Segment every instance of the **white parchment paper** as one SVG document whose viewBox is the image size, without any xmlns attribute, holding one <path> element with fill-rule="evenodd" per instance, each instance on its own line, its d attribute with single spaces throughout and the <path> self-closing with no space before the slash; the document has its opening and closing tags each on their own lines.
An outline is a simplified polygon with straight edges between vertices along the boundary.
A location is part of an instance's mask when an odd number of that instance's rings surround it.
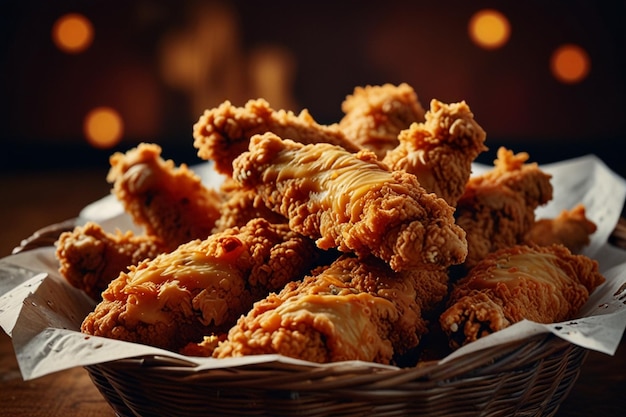
<svg viewBox="0 0 626 417">
<path fill-rule="evenodd" d="M 122 359 L 155 355 L 175 359 L 196 369 L 215 369 L 264 362 L 278 362 L 301 365 L 325 366 L 292 359 L 277 355 L 262 355 L 228 359 L 192 358 L 149 346 L 86 335 L 79 332 L 81 321 L 96 304 L 82 292 L 72 287 L 59 275 L 53 247 L 44 247 L 0 259 L 0 325 L 12 338 L 18 362 L 24 379 L 28 380 L 65 369 Z M 607 280 L 590 298 L 577 319 L 562 323 L 542 324 L 524 321 L 465 346 L 442 360 L 446 361 L 495 344 L 524 339 L 536 334 L 549 332 L 585 348 L 613 355 L 618 347 L 626 325 L 626 251 L 610 246 L 607 241 L 621 215 L 626 194 L 626 181 L 614 173 L 597 157 L 591 155 L 541 167 L 553 176 L 554 198 L 547 206 L 537 209 L 538 218 L 557 216 L 562 209 L 570 209 L 582 202 L 586 207 L 588 217 L 597 224 L 598 228 L 584 254 L 597 259 Z M 94 220 L 111 232 L 116 228 L 138 230 L 129 217 L 111 195 L 89 205 L 80 213 L 79 222 Z M 215 185 L 223 179 L 211 169 L 209 163 L 194 167 L 206 184 Z M 389 366 L 350 361 L 349 366 L 385 368 Z M 474 173 L 482 172 L 489 167 L 474 165 Z"/>
</svg>

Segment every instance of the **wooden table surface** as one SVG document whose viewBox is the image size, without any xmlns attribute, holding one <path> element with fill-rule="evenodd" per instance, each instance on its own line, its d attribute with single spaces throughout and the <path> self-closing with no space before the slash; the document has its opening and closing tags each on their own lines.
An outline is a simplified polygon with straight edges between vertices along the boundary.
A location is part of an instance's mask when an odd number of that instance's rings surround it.
<svg viewBox="0 0 626 417">
<path fill-rule="evenodd" d="M 109 188 L 104 179 L 107 171 L 101 170 L 39 174 L 17 175 L 0 174 L 0 195 L 7 199 L 0 206 L 0 256 L 7 256 L 21 239 L 41 227 L 73 217 L 87 204 L 107 194 Z M 87 372 L 83 368 L 72 369 L 29 381 L 23 381 L 14 354 L 11 340 L 5 333 L 0 331 L 0 417 L 42 416 L 51 417 L 71 416 L 92 417 L 111 417 L 116 415 L 92 383 Z M 623 411 L 626 407 L 622 397 L 626 391 L 626 339 L 623 338 L 615 357 L 591 351 L 581 370 L 581 375 L 557 413 L 557 417 L 616 417 L 625 415 Z"/>
</svg>

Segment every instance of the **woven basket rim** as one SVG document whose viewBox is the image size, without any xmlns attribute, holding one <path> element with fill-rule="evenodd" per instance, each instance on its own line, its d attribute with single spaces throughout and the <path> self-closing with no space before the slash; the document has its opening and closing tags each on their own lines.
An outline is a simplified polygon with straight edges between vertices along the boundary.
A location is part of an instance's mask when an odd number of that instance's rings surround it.
<svg viewBox="0 0 626 417">
<path fill-rule="evenodd" d="M 95 385 L 120 416 L 173 415 L 201 416 L 208 415 L 304 415 L 309 416 L 344 415 L 373 415 L 388 416 L 409 415 L 458 416 L 479 415 L 536 416 L 554 413 L 573 385 L 588 351 L 551 334 L 543 334 L 508 344 L 505 348 L 494 346 L 473 354 L 459 357 L 442 364 L 432 361 L 408 368 L 392 369 L 359 366 L 352 369 L 343 362 L 323 367 L 311 367 L 263 363 L 225 368 L 196 370 L 192 367 L 171 361 L 165 357 L 146 357 L 125 359 L 85 366 Z"/>
<path fill-rule="evenodd" d="M 248 372 L 279 371 L 308 377 L 314 380 L 343 375 L 372 375 L 397 378 L 404 380 L 441 381 L 507 371 L 517 368 L 529 359 L 539 360 L 569 347 L 584 349 L 550 333 L 546 333 L 489 347 L 443 362 L 432 360 L 420 362 L 415 366 L 402 368 L 386 368 L 361 362 L 355 367 L 351 361 L 322 364 L 297 364 L 277 362 L 273 361 L 204 369 L 199 369 L 191 362 L 186 362 L 173 357 L 158 355 L 150 355 L 120 359 L 85 366 L 85 368 L 102 367 L 120 371 L 127 369 L 140 368 L 145 371 L 157 372 L 175 377 L 186 376 L 190 378 L 200 378 L 196 375 L 217 374 L 219 379 L 226 375 L 233 375 Z"/>
</svg>

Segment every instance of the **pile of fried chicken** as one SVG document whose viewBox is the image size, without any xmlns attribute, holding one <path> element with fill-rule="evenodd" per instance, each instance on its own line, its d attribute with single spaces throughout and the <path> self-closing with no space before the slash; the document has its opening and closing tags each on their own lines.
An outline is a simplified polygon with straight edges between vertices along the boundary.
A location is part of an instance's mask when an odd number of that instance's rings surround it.
<svg viewBox="0 0 626 417">
<path fill-rule="evenodd" d="M 160 347 L 189 355 L 222 358 L 271 353 L 322 363 L 351 359 L 389 364 L 414 364 L 423 358 L 438 356 L 525 319 L 548 323 L 574 318 L 591 293 L 604 281 L 596 261 L 580 254 L 596 227 L 580 204 L 552 219 L 536 219 L 534 210 L 552 199 L 551 177 L 528 159 L 530 155 L 500 148 L 490 171 L 472 176 L 472 162 L 485 150 L 486 134 L 465 102 L 447 104 L 433 99 L 425 112 L 413 88 L 406 84 L 358 87 L 342 102 L 343 118 L 332 125 L 319 125 L 308 111 L 275 110 L 263 99 L 251 100 L 240 108 L 227 101 L 201 115 L 193 130 L 194 148 L 225 180 L 220 184 L 204 184 L 192 169 L 162 158 L 159 145 L 143 143 L 125 153 L 113 154 L 108 178 L 113 192 L 144 234 L 127 231 L 106 232 L 92 221 L 58 237 L 56 255 L 66 281 L 88 293 L 98 304 L 81 325 L 85 333 Z M 443 335 L 446 347 L 436 347 L 436 335 Z"/>
</svg>

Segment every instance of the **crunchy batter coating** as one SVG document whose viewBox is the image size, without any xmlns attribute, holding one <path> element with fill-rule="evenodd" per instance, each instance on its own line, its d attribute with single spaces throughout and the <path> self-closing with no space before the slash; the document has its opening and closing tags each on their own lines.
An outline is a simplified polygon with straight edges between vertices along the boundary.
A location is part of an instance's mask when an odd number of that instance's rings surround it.
<svg viewBox="0 0 626 417">
<path fill-rule="evenodd" d="M 528 155 L 500 148 L 492 170 L 471 179 L 471 164 L 485 149 L 486 134 L 465 102 L 446 104 L 433 99 L 426 114 L 413 88 L 406 84 L 357 87 L 342 103 L 343 119 L 331 125 L 319 125 L 306 109 L 299 113 L 273 109 L 265 99 L 250 100 L 241 108 L 228 101 L 203 113 L 193 127 L 193 144 L 200 159 L 211 160 L 216 171 L 227 176 L 218 189 L 208 189 L 188 167 L 163 160 L 159 145 L 144 143 L 125 153 L 112 154 L 107 179 L 129 215 L 146 230 L 146 235 L 107 234 L 95 223 L 62 235 L 56 244 L 61 273 L 73 284 L 101 301 L 80 326 L 84 333 L 155 346 L 189 355 L 222 358 L 261 354 L 278 354 L 321 363 L 355 359 L 410 367 L 525 319 L 549 323 L 574 318 L 593 290 L 604 281 L 595 260 L 571 252 L 587 244 L 596 226 L 586 218 L 582 205 L 553 219 L 535 221 L 535 209 L 553 198 L 549 175 L 528 161 Z"/>
<path fill-rule="evenodd" d="M 433 192 L 454 206 L 464 191 L 471 174 L 471 164 L 480 153 L 488 149 L 485 145 L 486 133 L 476 121 L 468 105 L 464 102 L 445 104 L 437 100 L 431 100 L 430 109 L 426 114 L 424 123 L 415 123 L 398 134 L 399 145 L 387 153 L 382 161 L 394 170 L 404 170 L 417 176 L 420 183 L 428 192 Z"/>
<path fill-rule="evenodd" d="M 582 255 L 575 255 L 562 245 L 540 246 L 515 245 L 509 248 L 502 249 L 490 255 L 476 265 L 467 276 L 456 283 L 451 293 L 448 308 L 440 317 L 440 323 L 443 329 L 449 336 L 451 347 L 456 348 L 507 327 L 523 319 L 544 323 L 558 322 L 573 318 L 589 297 L 596 287 L 603 283 L 605 279 L 599 272 L 598 262 Z"/>
<path fill-rule="evenodd" d="M 444 200 L 426 192 L 419 184 L 415 176 L 402 171 L 388 172 L 372 152 L 364 151 L 353 154 L 339 147 L 328 144 L 305 145 L 281 138 L 270 132 L 263 135 L 255 135 L 250 142 L 250 150 L 235 160 L 233 178 L 247 188 L 255 190 L 268 207 L 288 218 L 291 229 L 314 239 L 320 248 L 337 248 L 344 252 L 352 252 L 362 257 L 372 254 L 388 262 L 394 270 L 435 265 L 444 267 L 463 262 L 467 251 L 465 233 L 454 221 L 453 210 Z"/>
<path fill-rule="evenodd" d="M 455 214 L 457 224 L 467 232 L 468 252 L 464 265 L 468 270 L 492 252 L 505 247 L 510 247 L 523 242 L 526 234 L 535 222 L 535 211 L 537 207 L 546 203 L 552 199 L 553 188 L 550 182 L 551 176 L 540 169 L 536 163 L 527 163 L 529 155 L 524 152 L 516 154 L 502 147 L 498 151 L 493 170 L 469 179 L 464 193 L 458 201 Z"/>
<path fill-rule="evenodd" d="M 214 160 L 216 171 L 228 175 L 232 174 L 232 162 L 239 155 L 247 150 L 250 138 L 256 134 L 262 134 L 269 131 L 282 137 L 286 137 L 305 144 L 325 142 L 341 146 L 350 151 L 356 151 L 360 148 L 346 138 L 344 134 L 337 125 L 319 125 L 306 109 L 296 116 L 292 111 L 274 110 L 266 100 L 262 99 L 248 101 L 244 107 L 237 107 L 226 101 L 216 108 L 206 110 L 193 127 L 194 146 L 198 149 L 198 156 L 206 160 Z"/>
<path fill-rule="evenodd" d="M 111 168 L 106 179 L 113 184 L 113 192 L 136 223 L 146 228 L 146 234 L 158 237 L 169 250 L 174 250 L 181 244 L 194 239 L 205 239 L 211 232 L 220 213 L 221 199 L 217 191 L 204 186 L 199 177 L 184 164 L 177 168 L 171 160 L 164 161 L 161 157 L 161 148 L 155 144 L 143 143 L 125 153 L 116 153 L 110 157 Z"/>
<path fill-rule="evenodd" d="M 234 228 L 215 234 L 204 240 L 195 240 L 182 245 L 172 252 L 162 254 L 151 260 L 142 262 L 119 275 L 102 294 L 102 300 L 82 323 L 82 331 L 89 334 L 151 345 L 175 351 L 194 341 L 199 343 L 203 336 L 225 332 L 235 323 L 238 317 L 250 309 L 253 302 L 282 287 L 288 282 L 308 273 L 317 257 L 313 242 L 290 230 L 285 224 L 273 225 L 262 219 L 255 219 L 242 228 Z"/>
<path fill-rule="evenodd" d="M 279 294 L 272 294 L 255 304 L 252 310 L 231 329 L 226 340 L 219 344 L 213 355 L 218 358 L 267 353 L 277 353 L 292 357 L 321 363 L 345 360 L 360 360 L 391 364 L 394 357 L 418 345 L 422 335 L 427 332 L 426 322 L 422 316 L 422 305 L 444 297 L 448 287 L 441 281 L 437 290 L 431 284 L 436 281 L 419 269 L 397 274 L 381 261 L 372 257 L 361 260 L 345 254 L 332 264 L 307 277 L 301 282 L 290 282 Z M 427 294 L 428 301 L 424 301 L 421 296 Z"/>
<path fill-rule="evenodd" d="M 384 158 L 388 150 L 395 148 L 398 144 L 398 134 L 403 130 L 408 128 L 412 123 L 424 121 L 424 110 L 413 88 L 405 83 L 396 86 L 392 84 L 374 86 L 356 87 L 351 95 L 348 95 L 341 105 L 344 115 L 339 124 L 340 129 L 355 143 L 366 149 L 373 151 L 380 159 Z"/>
<path fill-rule="evenodd" d="M 59 261 L 59 271 L 67 280 L 70 284 L 84 291 L 95 300 L 100 300 L 102 291 L 106 289 L 109 283 L 119 275 L 121 271 L 126 271 L 128 266 L 137 264 L 145 259 L 153 258 L 167 249 L 156 237 L 143 235 L 135 235 L 129 231 L 125 233 L 118 231 L 114 234 L 105 232 L 99 225 L 93 222 L 88 222 L 83 226 L 77 226 L 71 231 L 62 233 L 56 243 L 56 256 Z"/>
<path fill-rule="evenodd" d="M 585 208 L 581 203 L 570 210 L 564 210 L 556 217 L 552 219 L 541 219 L 536 221 L 523 239 L 527 242 L 545 246 L 553 244 L 562 244 L 575 253 L 579 252 L 590 243 L 590 237 L 597 229 L 597 225 L 587 218 Z"/>
<path fill-rule="evenodd" d="M 287 219 L 283 216 L 267 207 L 262 200 L 253 190 L 245 189 L 235 182 L 232 178 L 228 178 L 220 189 L 224 200 L 220 208 L 221 214 L 220 218 L 216 222 L 214 232 L 222 231 L 228 228 L 245 225 L 249 221 L 256 218 L 262 218 L 267 220 L 271 223 L 287 223 Z"/>
</svg>

